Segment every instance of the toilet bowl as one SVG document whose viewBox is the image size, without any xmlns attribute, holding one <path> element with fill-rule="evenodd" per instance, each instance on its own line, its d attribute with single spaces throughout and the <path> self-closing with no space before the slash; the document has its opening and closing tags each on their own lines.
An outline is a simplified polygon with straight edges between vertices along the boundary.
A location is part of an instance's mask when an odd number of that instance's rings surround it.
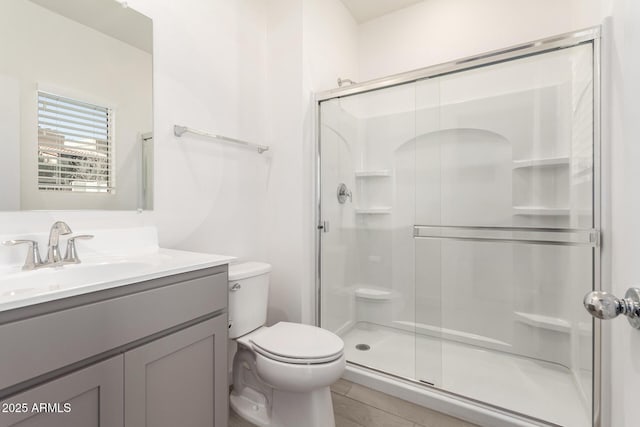
<svg viewBox="0 0 640 427">
<path fill-rule="evenodd" d="M 233 265 L 229 268 L 229 298 L 230 338 L 237 342 L 238 349 L 233 362 L 233 390 L 230 397 L 231 407 L 237 414 L 256 425 L 267 427 L 335 427 L 330 391 L 329 386 L 340 378 L 345 368 L 344 343 L 336 334 L 314 326 L 285 322 L 281 322 L 269 327 L 265 326 L 270 266 L 264 263 L 253 262 Z"/>
</svg>

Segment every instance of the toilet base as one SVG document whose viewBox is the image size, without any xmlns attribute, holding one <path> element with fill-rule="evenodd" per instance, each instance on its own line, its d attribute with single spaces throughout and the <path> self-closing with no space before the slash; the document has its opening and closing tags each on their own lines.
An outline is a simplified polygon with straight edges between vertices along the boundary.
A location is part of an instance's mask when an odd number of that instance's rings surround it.
<svg viewBox="0 0 640 427">
<path fill-rule="evenodd" d="M 246 420 L 260 427 L 272 426 L 269 414 L 269 409 L 263 395 L 247 387 L 240 394 L 231 393 L 230 398 L 230 405 L 234 412 L 236 413 Z"/>
<path fill-rule="evenodd" d="M 336 427 L 330 390 L 328 386 L 305 393 L 273 390 L 271 410 L 263 395 L 246 386 L 239 394 L 232 393 L 230 397 L 231 407 L 239 416 L 260 427 Z"/>
</svg>

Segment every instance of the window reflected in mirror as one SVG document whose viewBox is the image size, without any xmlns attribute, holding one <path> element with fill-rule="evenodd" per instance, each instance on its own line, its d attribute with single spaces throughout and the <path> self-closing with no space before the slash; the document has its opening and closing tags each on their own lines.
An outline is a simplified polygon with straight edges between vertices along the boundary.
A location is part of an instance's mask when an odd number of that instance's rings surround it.
<svg viewBox="0 0 640 427">
<path fill-rule="evenodd" d="M 0 158 L 0 210 L 68 210 L 85 209 L 118 210 L 152 209 L 153 205 L 152 23 L 151 19 L 113 0 L 8 0 L 0 2 L 0 96 L 0 136 L 4 154 Z"/>
<path fill-rule="evenodd" d="M 74 100 L 43 92 L 38 92 L 38 190 L 50 191 L 100 192 L 107 193 L 115 191 L 114 183 L 115 179 L 112 163 L 113 127 L 114 118 L 112 109 Z"/>
</svg>

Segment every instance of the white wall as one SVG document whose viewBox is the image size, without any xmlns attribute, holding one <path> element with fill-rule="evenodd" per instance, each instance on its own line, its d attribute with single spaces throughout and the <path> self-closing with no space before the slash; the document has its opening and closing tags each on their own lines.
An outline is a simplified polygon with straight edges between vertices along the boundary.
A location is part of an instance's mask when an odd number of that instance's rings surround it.
<svg viewBox="0 0 640 427">
<path fill-rule="evenodd" d="M 363 81 L 450 61 L 457 59 L 571 31 L 599 24 L 610 0 L 542 0 L 538 1 L 520 0 L 426 0 L 415 5 L 364 23 L 359 28 L 359 79 Z"/>
<path fill-rule="evenodd" d="M 341 0 L 303 0 L 303 24 L 304 60 L 303 69 L 304 73 L 305 95 L 309 96 L 313 93 L 335 88 L 337 84 L 337 77 L 356 79 L 358 63 L 358 25 Z"/>
<path fill-rule="evenodd" d="M 301 316 L 300 294 L 307 281 L 304 255 L 306 241 L 303 237 L 304 209 L 301 179 L 304 173 L 302 137 L 303 108 L 302 103 L 302 2 L 286 0 L 270 0 L 267 4 L 267 38 L 268 42 L 267 59 L 267 94 L 269 100 L 268 143 L 273 144 L 273 162 L 267 190 L 267 208 L 264 212 L 264 225 L 267 236 L 267 261 L 273 265 L 268 316 L 271 323 L 281 320 L 299 321 Z"/>
<path fill-rule="evenodd" d="M 128 3 L 154 19 L 154 49 L 155 185 L 155 209 L 152 215 L 159 228 L 161 245 L 197 251 L 232 254 L 240 257 L 264 259 L 264 225 L 265 197 L 270 168 L 271 156 L 202 138 L 186 135 L 179 139 L 173 136 L 173 124 L 181 124 L 259 143 L 265 142 L 264 89 L 265 85 L 264 14 L 260 3 L 252 1 L 216 1 L 190 0 L 177 3 L 136 0 Z"/>
<path fill-rule="evenodd" d="M 2 144 L 2 156 L 0 156 L 0 182 L 2 182 L 2 193 L 0 199 L 0 211 L 12 211 L 20 209 L 20 147 L 19 143 L 20 135 L 20 116 L 19 112 L 20 98 L 19 82 L 16 78 L 0 75 L 0 93 L 2 93 L 2 97 L 0 97 L 0 132 L 0 140 Z"/>
<path fill-rule="evenodd" d="M 640 93 L 640 55 L 640 3 L 634 0 L 615 0 L 612 17 L 612 32 L 610 36 L 609 72 L 607 100 L 610 109 L 605 112 L 610 123 L 611 171 L 611 206 L 612 224 L 610 246 L 612 253 L 612 284 L 610 289 L 616 296 L 622 297 L 629 286 L 640 287 L 640 265 L 637 260 L 640 253 L 640 194 L 637 190 L 640 179 L 640 145 L 637 140 L 640 133 L 640 105 L 637 100 Z M 606 345 L 603 355 L 611 360 L 611 388 L 604 388 L 603 393 L 610 394 L 611 406 L 611 420 L 606 419 L 603 425 L 630 427 L 637 425 L 637 384 L 640 379 L 640 331 L 631 328 L 625 319 L 603 322 Z"/>
<path fill-rule="evenodd" d="M 313 302 L 314 277 L 315 199 L 313 188 L 315 153 L 313 149 L 315 120 L 312 96 L 314 92 L 334 87 L 338 76 L 353 75 L 356 71 L 356 23 L 339 0 L 269 0 L 267 8 L 267 62 L 268 120 L 267 141 L 274 146 L 273 159 L 267 192 L 267 204 L 269 208 L 265 213 L 267 239 L 266 260 L 273 265 L 269 310 L 269 323 L 287 319 L 293 321 L 313 322 L 314 311 Z"/>
<path fill-rule="evenodd" d="M 302 283 L 301 303 L 302 309 L 301 320 L 310 324 L 314 321 L 315 257 L 315 248 L 316 226 L 314 222 L 317 209 L 316 195 L 313 186 L 316 174 L 316 143 L 315 139 L 316 113 L 313 94 L 337 87 L 337 77 L 357 79 L 357 24 L 341 0 L 303 0 L 303 76 L 302 107 L 304 112 L 303 121 L 302 155 L 303 171 L 301 186 L 304 220 L 302 234 L 304 241 L 304 252 L 305 272 Z M 351 237 L 348 231 L 341 238 L 348 242 Z M 333 283 L 329 286 L 340 286 L 348 283 Z M 353 264 L 346 267 L 353 270 Z"/>
</svg>

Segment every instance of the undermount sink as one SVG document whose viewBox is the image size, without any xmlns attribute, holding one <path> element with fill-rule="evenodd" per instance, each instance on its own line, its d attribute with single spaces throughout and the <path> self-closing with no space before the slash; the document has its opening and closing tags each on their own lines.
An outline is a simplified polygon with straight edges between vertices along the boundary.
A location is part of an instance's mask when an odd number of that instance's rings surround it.
<svg viewBox="0 0 640 427">
<path fill-rule="evenodd" d="M 8 310 L 97 291 L 200 269 L 226 264 L 234 260 L 234 257 L 158 248 L 152 241 L 141 249 L 120 255 L 113 255 L 117 251 L 111 250 L 101 253 L 88 246 L 84 248 L 87 254 L 80 264 L 66 264 L 58 267 L 42 268 L 30 271 L 23 271 L 19 265 L 0 266 L 0 312 Z M 130 238 L 131 230 L 126 230 Z"/>
</svg>

